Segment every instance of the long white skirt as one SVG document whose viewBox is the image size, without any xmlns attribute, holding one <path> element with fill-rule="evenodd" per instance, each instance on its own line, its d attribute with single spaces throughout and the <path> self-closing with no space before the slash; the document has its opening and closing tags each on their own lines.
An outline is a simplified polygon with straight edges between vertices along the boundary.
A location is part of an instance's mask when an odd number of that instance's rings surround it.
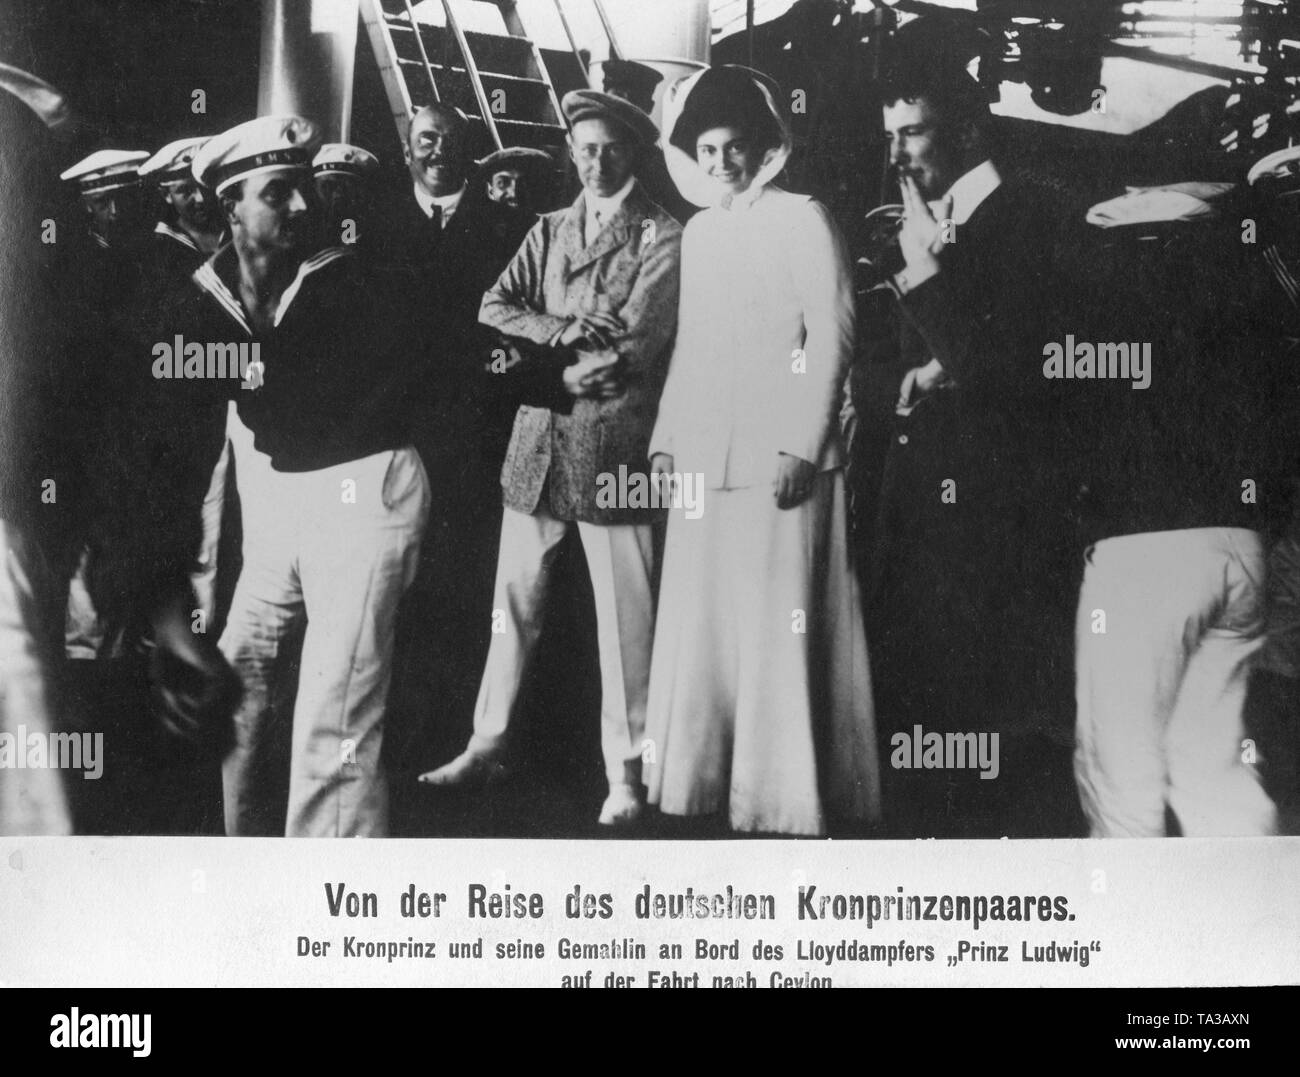
<svg viewBox="0 0 1300 1077">
<path fill-rule="evenodd" d="M 779 510 L 770 486 L 705 491 L 699 519 L 674 509 L 668 525 L 650 679 L 644 759 L 649 800 L 671 815 L 727 813 L 735 830 L 799 834 L 824 834 L 827 820 L 876 819 L 880 813 L 880 786 L 868 657 L 856 580 L 847 544 L 845 494 L 842 470 L 819 473 L 811 497 L 793 510 Z"/>
</svg>

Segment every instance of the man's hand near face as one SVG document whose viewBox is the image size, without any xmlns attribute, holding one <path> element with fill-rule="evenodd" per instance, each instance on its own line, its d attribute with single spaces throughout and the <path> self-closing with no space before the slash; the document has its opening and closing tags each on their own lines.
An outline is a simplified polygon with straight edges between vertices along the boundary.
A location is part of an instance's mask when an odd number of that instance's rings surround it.
<svg viewBox="0 0 1300 1077">
<path fill-rule="evenodd" d="M 946 231 L 950 226 L 953 201 L 951 195 L 946 195 L 942 201 L 940 215 L 937 219 L 910 175 L 904 175 L 900 182 L 904 211 L 899 237 L 899 244 L 906 268 L 896 279 L 901 289 L 907 292 L 940 271 L 938 256 L 947 239 Z"/>
</svg>

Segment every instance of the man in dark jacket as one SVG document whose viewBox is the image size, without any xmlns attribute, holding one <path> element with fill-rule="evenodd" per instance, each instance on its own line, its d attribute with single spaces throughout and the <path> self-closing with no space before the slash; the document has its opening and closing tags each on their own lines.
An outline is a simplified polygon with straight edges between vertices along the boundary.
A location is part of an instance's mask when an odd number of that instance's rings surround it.
<svg viewBox="0 0 1300 1077">
<path fill-rule="evenodd" d="M 412 178 L 412 197 L 389 211 L 381 223 L 385 240 L 384 260 L 409 274 L 420 303 L 435 309 L 446 333 L 460 343 L 445 352 L 443 374 L 455 380 L 455 389 L 419 411 L 413 421 L 415 443 L 437 486 L 458 482 L 481 462 L 465 456 L 467 446 L 476 454 L 484 443 L 489 448 L 487 466 L 499 467 L 510 427 L 501 428 L 500 410 L 511 416 L 521 400 L 532 395 L 540 404 L 562 403 L 566 395 L 560 374 L 565 364 L 559 353 L 544 354 L 539 350 L 496 350 L 500 337 L 478 324 L 478 311 L 483 297 L 516 252 L 537 217 L 529 205 L 494 201 L 488 197 L 469 155 L 468 119 L 455 107 L 437 104 L 417 110 L 409 126 L 405 158 Z"/>
<path fill-rule="evenodd" d="M 503 514 L 501 472 L 516 414 L 522 404 L 567 416 L 577 398 L 598 388 L 581 384 L 575 348 L 504 335 L 479 321 L 480 306 L 536 222 L 538 191 L 518 205 L 488 197 L 487 187 L 498 167 L 516 161 L 527 168 L 525 180 L 542 180 L 538 153 L 506 147 L 475 166 L 469 155 L 468 119 L 454 107 L 437 104 L 418 110 L 410 121 L 405 149 L 412 193 L 387 213 L 383 225 L 389 259 L 410 274 L 420 304 L 437 313 L 450 345 L 438 351 L 438 377 L 446 380 L 446 392 L 414 401 L 411 432 L 435 493 L 417 577 L 404 605 L 399 636 L 393 711 L 407 727 L 407 737 L 393 761 L 402 765 L 464 742 L 482 667 L 492 636 L 494 582 Z M 599 391 L 617 392 L 622 375 L 610 367 L 601 375 Z M 566 671 L 552 674 L 556 692 L 567 690 Z M 578 622 L 572 631 L 585 632 L 590 626 Z"/>
<path fill-rule="evenodd" d="M 455 108 L 436 104 L 417 112 L 410 122 L 406 155 L 412 183 L 411 195 L 381 223 L 388 242 L 385 257 L 409 277 L 414 309 L 426 309 L 436 316 L 442 341 L 429 373 L 443 386 L 441 392 L 421 394 L 411 405 L 411 436 L 429 475 L 434 498 L 422 548 L 419 571 L 402 610 L 393 708 L 403 726 L 401 764 L 437 750 L 440 736 L 463 737 L 491 629 L 493 582 L 502 509 L 499 477 L 515 413 L 522 402 L 568 412 L 574 398 L 564 385 L 563 369 L 576 359 L 572 350 L 507 340 L 477 320 L 482 298 L 508 264 L 537 218 L 526 198 L 518 205 L 488 198 L 489 169 L 515 161 L 508 149 L 493 155 L 477 171 L 469 155 L 468 120 Z M 530 175 L 537 170 L 535 151 L 521 151 L 520 163 Z"/>
<path fill-rule="evenodd" d="M 988 106 L 979 87 L 961 68 L 919 67 L 898 69 L 883 90 L 885 128 L 905 210 L 899 241 L 904 268 L 863 300 L 861 352 L 852 374 L 856 511 L 883 756 L 893 764 L 886 772 L 887 811 L 900 836 L 991 836 L 1059 833 L 1070 824 L 1045 814 L 1069 799 L 1070 530 L 1065 519 L 1071 496 L 1053 438 L 1054 386 L 1041 377 L 1042 345 L 1060 332 L 1062 291 L 1055 275 L 1062 211 L 1034 190 L 1004 181 L 988 155 Z M 977 770 L 968 761 L 923 762 L 917 743 L 929 734 L 976 734 L 994 762 Z"/>
</svg>

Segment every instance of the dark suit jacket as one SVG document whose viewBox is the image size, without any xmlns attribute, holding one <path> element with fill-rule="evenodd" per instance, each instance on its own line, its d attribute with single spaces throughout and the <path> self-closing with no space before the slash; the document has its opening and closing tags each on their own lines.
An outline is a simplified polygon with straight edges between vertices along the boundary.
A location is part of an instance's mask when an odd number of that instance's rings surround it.
<svg viewBox="0 0 1300 1077">
<path fill-rule="evenodd" d="M 415 403 L 412 439 L 438 489 L 454 502 L 461 497 L 496 497 L 495 486 L 516 410 L 523 402 L 567 412 L 573 403 L 562 382 L 562 369 L 575 357 L 566 350 L 515 346 L 477 321 L 483 297 L 516 252 L 536 217 L 492 203 L 470 186 L 445 228 L 436 227 L 406 190 L 403 199 L 384 213 L 373 255 L 393 273 L 406 279 L 412 299 L 412 316 L 431 324 L 427 339 L 436 344 L 437 387 Z M 486 472 L 491 487 L 484 496 L 478 476 Z"/>
<path fill-rule="evenodd" d="M 852 455 L 858 545 L 864 559 L 868 614 L 884 677 L 934 682 L 930 719 L 963 728 L 1016 729 L 1053 710 L 1068 696 L 1070 615 L 1077 593 L 1077 541 L 1072 519 L 1076 480 L 1069 444 L 1061 440 L 1057 416 L 1070 403 L 1062 385 L 1043 378 L 1043 347 L 1074 329 L 1060 270 L 1067 210 L 1035 190 L 1004 182 L 982 202 L 940 256 L 941 272 L 901 298 L 889 287 L 867 294 L 859 318 L 862 334 L 851 383 L 858 424 Z M 923 399 L 907 417 L 894 413 L 904 374 L 935 356 L 954 382 Z"/>
</svg>

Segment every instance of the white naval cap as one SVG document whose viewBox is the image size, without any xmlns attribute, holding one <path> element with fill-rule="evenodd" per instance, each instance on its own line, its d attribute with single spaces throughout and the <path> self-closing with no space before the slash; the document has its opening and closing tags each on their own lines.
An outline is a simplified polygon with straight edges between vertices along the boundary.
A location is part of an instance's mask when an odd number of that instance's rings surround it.
<svg viewBox="0 0 1300 1077">
<path fill-rule="evenodd" d="M 61 180 L 77 182 L 83 195 L 137 185 L 139 165 L 149 156 L 146 152 L 111 149 L 96 151 L 59 174 Z"/>
<path fill-rule="evenodd" d="M 1270 153 L 1259 160 L 1248 170 L 1247 181 L 1249 185 L 1254 186 L 1266 177 L 1275 180 L 1291 180 L 1300 175 L 1300 147 L 1289 147 Z"/>
<path fill-rule="evenodd" d="M 326 143 L 321 146 L 312 163 L 314 174 L 319 175 L 325 173 L 340 173 L 367 178 L 379 171 L 380 162 L 374 154 L 358 146 L 342 143 Z"/>
<path fill-rule="evenodd" d="M 230 184 L 257 173 L 288 167 L 309 167 L 320 142 L 319 128 L 303 117 L 282 115 L 262 117 L 239 125 L 211 138 L 195 155 L 192 165 L 193 176 L 199 181 L 219 194 Z"/>
<path fill-rule="evenodd" d="M 173 141 L 157 151 L 140 166 L 139 176 L 142 181 L 147 180 L 163 186 L 192 179 L 192 162 L 199 149 L 209 140 L 209 136 L 203 136 Z"/>
</svg>

